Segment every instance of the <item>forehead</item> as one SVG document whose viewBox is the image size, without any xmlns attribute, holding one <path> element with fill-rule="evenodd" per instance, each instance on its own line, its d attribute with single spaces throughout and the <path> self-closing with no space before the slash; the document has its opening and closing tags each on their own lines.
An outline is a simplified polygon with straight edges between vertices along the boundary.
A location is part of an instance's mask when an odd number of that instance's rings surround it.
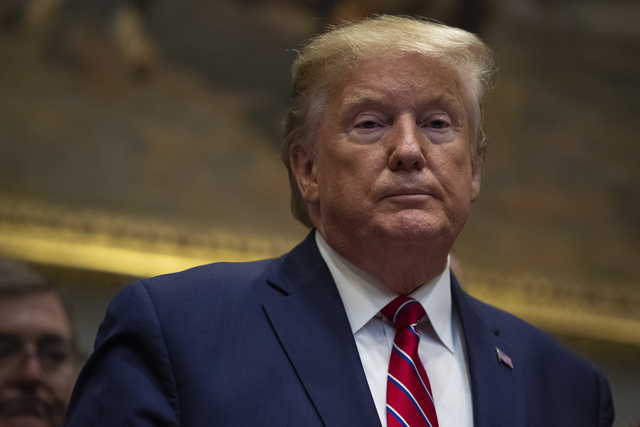
<svg viewBox="0 0 640 427">
<path fill-rule="evenodd" d="M 369 102 L 398 103 L 409 106 L 416 106 L 436 102 L 448 104 L 455 108 L 464 109 L 464 88 L 460 81 L 458 72 L 451 66 L 440 61 L 417 54 L 404 54 L 399 56 L 374 58 L 368 58 L 359 62 L 343 76 L 342 80 L 337 84 L 333 93 L 332 104 L 341 104 L 345 106 Z"/>
<path fill-rule="evenodd" d="M 35 337 L 41 334 L 57 334 L 66 337 L 71 337 L 71 328 L 66 313 L 58 296 L 52 292 L 39 292 L 31 294 L 16 296 L 0 296 L 0 333 L 18 334 L 27 337 Z"/>
</svg>

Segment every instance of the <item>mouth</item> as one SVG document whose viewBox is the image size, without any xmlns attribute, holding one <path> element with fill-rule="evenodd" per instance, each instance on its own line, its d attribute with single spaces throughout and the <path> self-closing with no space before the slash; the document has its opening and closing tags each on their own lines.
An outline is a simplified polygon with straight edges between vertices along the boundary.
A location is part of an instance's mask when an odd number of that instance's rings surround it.
<svg viewBox="0 0 640 427">
<path fill-rule="evenodd" d="M 52 406 L 43 400 L 36 398 L 14 398 L 0 401 L 0 419 L 16 418 L 21 417 L 38 419 L 43 420 L 50 420 L 54 412 Z"/>
<path fill-rule="evenodd" d="M 413 188 L 409 188 L 403 189 L 392 190 L 384 193 L 382 199 L 390 199 L 398 201 L 421 201 L 432 198 L 437 198 L 433 192 L 429 190 L 425 189 Z"/>
</svg>

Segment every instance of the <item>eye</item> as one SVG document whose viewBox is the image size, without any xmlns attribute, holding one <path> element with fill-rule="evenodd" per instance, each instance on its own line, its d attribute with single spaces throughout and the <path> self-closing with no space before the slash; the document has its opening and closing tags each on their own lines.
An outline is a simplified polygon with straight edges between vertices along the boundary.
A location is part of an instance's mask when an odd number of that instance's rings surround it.
<svg viewBox="0 0 640 427">
<path fill-rule="evenodd" d="M 49 349 L 41 354 L 40 357 L 43 363 L 50 367 L 54 368 L 65 362 L 70 356 L 69 351 L 61 349 Z"/>
<path fill-rule="evenodd" d="M 435 114 L 431 114 L 424 119 L 420 125 L 423 127 L 431 129 L 441 130 L 449 128 L 452 126 L 452 122 L 450 118 L 447 114 L 441 113 L 437 113 Z"/>
<path fill-rule="evenodd" d="M 0 360 L 8 358 L 14 356 L 22 351 L 22 344 L 21 339 L 16 336 L 10 335 L 0 334 Z"/>
<path fill-rule="evenodd" d="M 376 120 L 370 119 L 364 119 L 366 120 L 361 120 L 357 122 L 354 126 L 355 128 L 368 130 L 375 129 L 382 126 L 383 125 Z"/>
<path fill-rule="evenodd" d="M 359 138 L 368 142 L 378 138 L 387 126 L 386 119 L 379 114 L 369 113 L 365 113 L 363 114 L 358 114 L 354 119 L 351 126 L 351 135 L 355 138 Z"/>
<path fill-rule="evenodd" d="M 432 128 L 438 129 L 442 129 L 446 128 L 450 126 L 450 124 L 447 120 L 439 118 L 437 118 L 428 121 L 428 126 Z"/>
<path fill-rule="evenodd" d="M 38 343 L 38 355 L 43 365 L 50 370 L 54 370 L 71 358 L 72 352 L 71 345 L 66 338 L 55 336 L 45 336 L 40 339 Z"/>
</svg>

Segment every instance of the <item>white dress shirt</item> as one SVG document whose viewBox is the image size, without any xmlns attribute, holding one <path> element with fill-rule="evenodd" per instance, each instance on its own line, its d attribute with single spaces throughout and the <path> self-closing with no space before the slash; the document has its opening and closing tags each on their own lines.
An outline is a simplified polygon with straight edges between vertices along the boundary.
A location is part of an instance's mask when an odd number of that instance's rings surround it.
<svg viewBox="0 0 640 427">
<path fill-rule="evenodd" d="M 417 327 L 420 336 L 419 355 L 429 377 L 440 427 L 473 427 L 473 410 L 466 354 L 460 321 L 452 306 L 449 259 L 445 270 L 430 282 L 421 286 L 409 295 L 421 303 L 427 314 L 428 319 L 423 320 Z M 329 246 L 318 231 L 315 236 L 319 250 L 333 277 L 345 309 L 374 402 L 383 427 L 387 427 L 386 412 L 386 392 L 388 366 L 396 329 L 378 313 L 398 295 L 383 286 L 380 281 L 353 265 Z"/>
</svg>

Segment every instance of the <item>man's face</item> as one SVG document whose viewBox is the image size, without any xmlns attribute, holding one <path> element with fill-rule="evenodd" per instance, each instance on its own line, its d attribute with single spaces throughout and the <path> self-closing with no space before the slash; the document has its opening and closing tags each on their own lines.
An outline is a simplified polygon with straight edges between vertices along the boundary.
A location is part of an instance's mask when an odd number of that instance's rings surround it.
<svg viewBox="0 0 640 427">
<path fill-rule="evenodd" d="M 71 329 L 67 317 L 59 299 L 55 294 L 48 292 L 40 292 L 21 296 L 0 297 L 0 427 L 56 427 L 61 425 L 75 376 L 75 363 L 71 340 Z"/>
<path fill-rule="evenodd" d="M 453 242 L 466 221 L 471 201 L 478 195 L 481 173 L 472 167 L 469 141 L 471 133 L 463 89 L 454 70 L 432 60 L 409 54 L 398 58 L 382 60 L 368 59 L 355 68 L 333 93 L 325 110 L 315 141 L 315 152 L 306 168 L 299 168 L 303 196 L 316 214 L 316 225 L 327 239 L 341 246 L 350 240 L 374 241 L 380 237 L 405 240 L 441 239 L 444 245 Z"/>
</svg>

